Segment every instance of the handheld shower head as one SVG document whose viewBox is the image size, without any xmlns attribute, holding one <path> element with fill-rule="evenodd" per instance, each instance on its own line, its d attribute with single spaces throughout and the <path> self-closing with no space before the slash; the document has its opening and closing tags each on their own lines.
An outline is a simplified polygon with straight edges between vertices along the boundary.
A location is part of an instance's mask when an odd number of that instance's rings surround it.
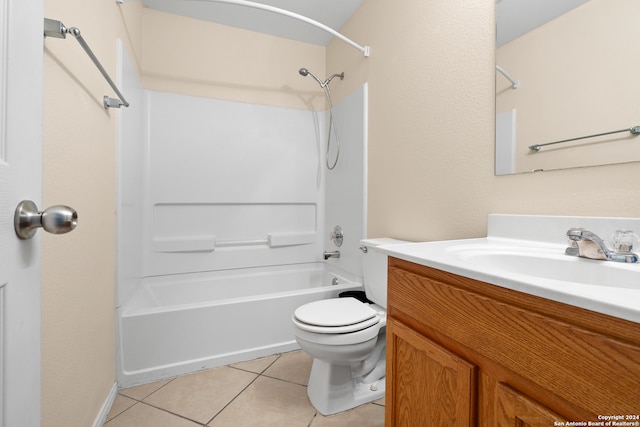
<svg viewBox="0 0 640 427">
<path fill-rule="evenodd" d="M 323 82 L 315 75 L 305 68 L 300 68 L 298 72 L 300 75 L 305 77 L 311 75 L 317 82 L 323 90 L 324 90 L 329 107 L 329 125 L 327 145 L 327 153 L 326 164 L 328 169 L 332 170 L 336 167 L 340 154 L 340 142 L 337 131 L 336 126 L 333 125 L 333 105 L 329 85 L 331 81 L 336 77 L 339 77 L 342 81 L 344 78 L 344 72 L 332 75 Z M 332 129 L 335 136 L 337 147 L 337 151 L 335 157 L 335 161 L 330 165 L 329 158 Z"/>
<path fill-rule="evenodd" d="M 315 79 L 322 88 L 324 88 L 327 83 L 328 82 L 324 82 L 324 83 L 315 75 L 305 68 L 300 68 L 299 70 L 299 74 L 306 77 L 307 76 L 309 75 Z"/>
</svg>

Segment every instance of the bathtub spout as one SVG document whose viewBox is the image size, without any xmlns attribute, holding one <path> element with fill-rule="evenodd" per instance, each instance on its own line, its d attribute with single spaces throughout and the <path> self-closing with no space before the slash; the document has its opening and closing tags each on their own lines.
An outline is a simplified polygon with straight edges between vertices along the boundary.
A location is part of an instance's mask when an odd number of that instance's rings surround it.
<svg viewBox="0 0 640 427">
<path fill-rule="evenodd" d="M 340 252 L 336 250 L 337 251 L 324 251 L 323 254 L 325 260 L 327 260 L 330 258 L 340 258 Z"/>
</svg>

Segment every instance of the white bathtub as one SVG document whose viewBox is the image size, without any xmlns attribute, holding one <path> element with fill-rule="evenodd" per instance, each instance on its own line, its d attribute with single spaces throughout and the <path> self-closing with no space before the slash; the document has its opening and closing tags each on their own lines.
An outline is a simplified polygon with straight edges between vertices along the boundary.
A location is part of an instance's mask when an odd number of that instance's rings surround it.
<svg viewBox="0 0 640 427">
<path fill-rule="evenodd" d="M 316 300 L 337 297 L 340 292 L 351 290 L 362 290 L 361 279 L 328 272 L 321 263 L 306 264 L 145 278 L 134 296 L 119 312 L 119 364 L 118 383 L 120 387 L 127 387 L 181 374 L 293 350 L 299 348 L 294 338 L 291 317 L 295 309 L 305 303 Z M 338 285 L 332 284 L 336 277 Z"/>
</svg>

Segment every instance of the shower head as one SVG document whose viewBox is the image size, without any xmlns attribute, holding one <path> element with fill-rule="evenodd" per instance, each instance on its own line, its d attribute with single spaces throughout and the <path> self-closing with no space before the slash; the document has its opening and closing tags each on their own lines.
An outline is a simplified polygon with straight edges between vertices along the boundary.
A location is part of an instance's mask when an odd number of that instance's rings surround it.
<svg viewBox="0 0 640 427">
<path fill-rule="evenodd" d="M 309 75 L 315 79 L 322 88 L 324 88 L 327 82 L 324 82 L 324 83 L 315 75 L 305 68 L 301 68 L 300 70 L 299 68 L 299 74 L 306 77 L 307 76 Z"/>
<path fill-rule="evenodd" d="M 315 75 L 305 68 L 300 68 L 299 70 L 299 74 L 305 77 L 309 75 L 313 77 L 319 84 L 321 88 L 325 88 L 335 77 L 339 77 L 342 81 L 344 78 L 344 72 L 343 72 L 339 74 L 334 74 L 332 75 L 323 82 Z"/>
<path fill-rule="evenodd" d="M 315 75 L 305 68 L 300 68 L 298 72 L 303 77 L 310 75 L 315 79 L 323 90 L 324 90 L 329 107 L 329 129 L 327 145 L 327 152 L 326 165 L 329 170 L 333 170 L 337 164 L 340 153 L 340 142 L 338 138 L 338 134 L 335 126 L 333 126 L 333 105 L 330 91 L 329 84 L 335 77 L 339 77 L 342 81 L 344 78 L 344 72 L 332 75 L 323 82 Z M 334 132 L 337 145 L 337 153 L 333 164 L 329 164 L 329 153 L 331 142 L 331 132 L 332 128 Z"/>
</svg>

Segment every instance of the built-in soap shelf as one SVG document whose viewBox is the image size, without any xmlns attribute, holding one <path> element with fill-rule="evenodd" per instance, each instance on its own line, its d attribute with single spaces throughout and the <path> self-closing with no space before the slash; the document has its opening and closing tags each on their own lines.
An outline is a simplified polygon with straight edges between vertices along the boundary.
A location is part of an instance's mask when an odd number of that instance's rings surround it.
<svg viewBox="0 0 640 427">
<path fill-rule="evenodd" d="M 217 240 L 215 235 L 189 237 L 167 238 L 153 238 L 153 248 L 154 252 L 165 253 L 203 252 L 213 252 L 216 248 L 235 247 L 263 245 L 272 248 L 313 244 L 316 240 L 316 232 L 276 232 L 272 233 L 268 233 L 266 238 L 260 239 Z"/>
</svg>

